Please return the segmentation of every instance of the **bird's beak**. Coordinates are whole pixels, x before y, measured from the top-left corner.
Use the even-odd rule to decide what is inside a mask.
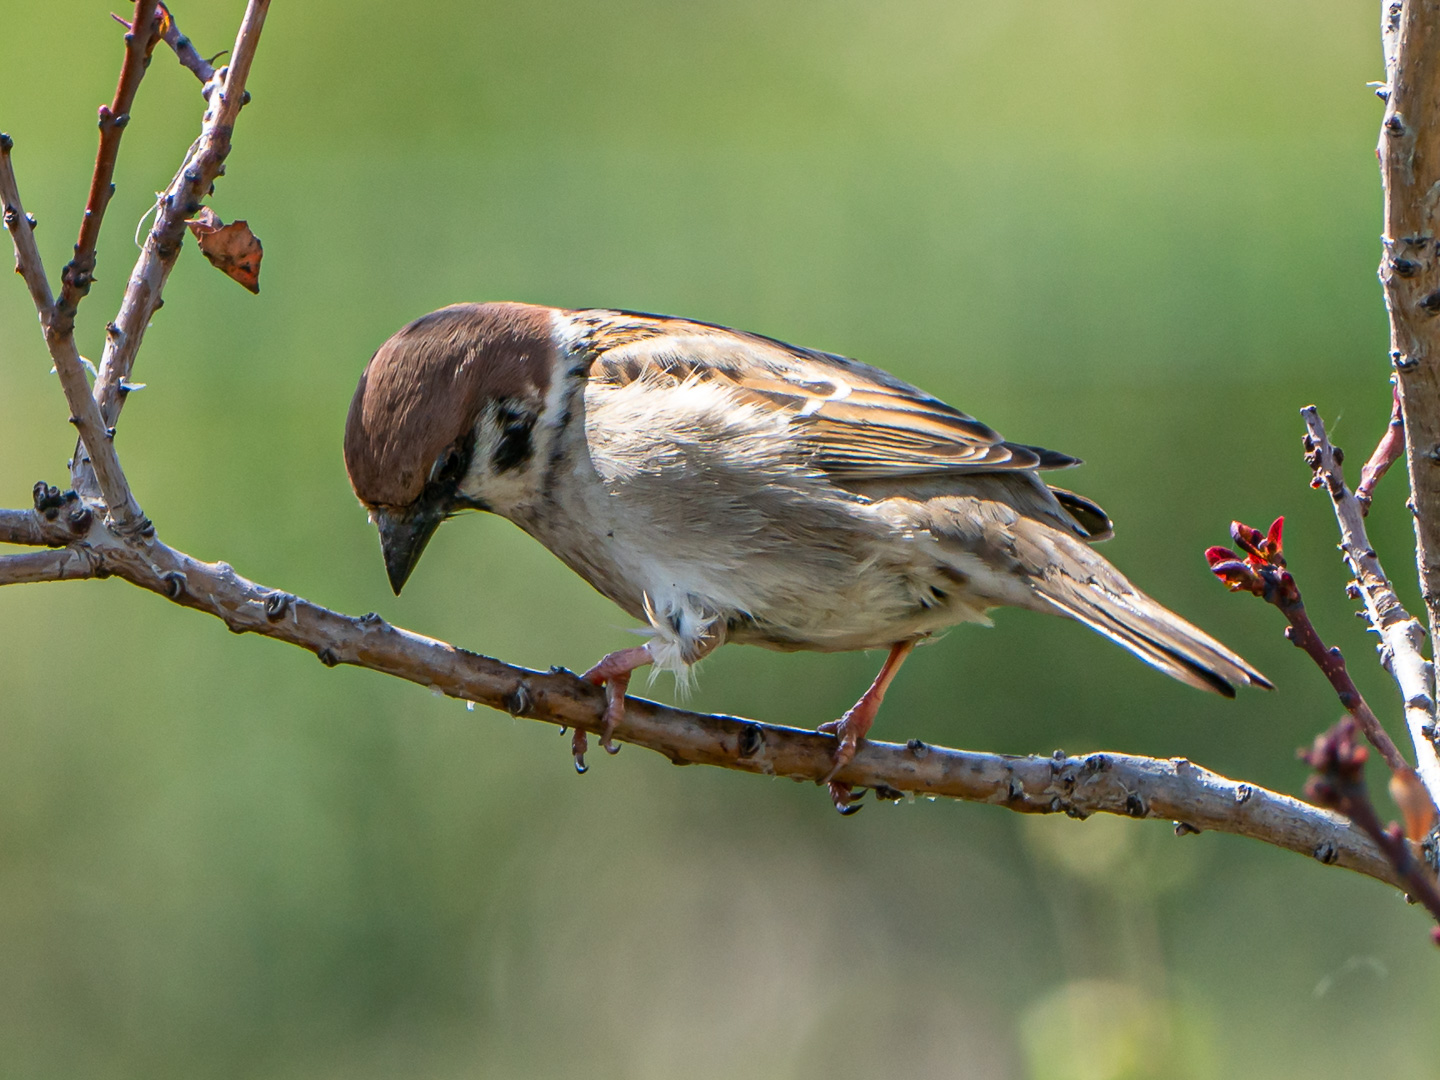
[[[378,529],[388,578],[394,593],[399,595],[435,530],[444,519],[444,514],[419,508],[408,511],[392,513],[382,510],[374,510],[374,519]]]

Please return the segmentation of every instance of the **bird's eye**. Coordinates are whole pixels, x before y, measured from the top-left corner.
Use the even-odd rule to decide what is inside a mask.
[[[432,467],[429,478],[431,482],[443,480],[458,480],[463,466],[462,456],[458,448],[452,448],[451,450],[437,458]]]

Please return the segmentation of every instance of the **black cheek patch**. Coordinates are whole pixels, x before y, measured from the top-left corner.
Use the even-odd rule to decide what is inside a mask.
[[[502,432],[491,458],[492,471],[496,474],[501,474],[518,467],[530,460],[534,451],[532,434],[536,418],[530,414],[506,412],[501,415]]]

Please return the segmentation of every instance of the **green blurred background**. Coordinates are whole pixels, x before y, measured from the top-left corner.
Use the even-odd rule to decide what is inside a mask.
[[[1345,598],[1328,501],[1307,489],[1297,408],[1315,401],[1357,462],[1385,428],[1389,396],[1378,260],[1378,28],[1372,3],[883,2],[380,3],[278,0],[269,19],[216,212],[249,220],[267,247],[262,294],[253,298],[186,251],[144,348],[118,442],[139,497],[168,542],[267,583],[529,665],[583,667],[628,642],[627,619],[506,522],[474,514],[440,532],[402,600],[388,594],[375,538],[346,483],[339,445],[348,398],[367,356],[403,321],[448,302],[494,298],[665,311],[738,326],[885,365],[1014,437],[1085,457],[1067,482],[1103,503],[1119,524],[1106,553],[1144,587],[1242,651],[1280,687],[1229,703],[1173,683],[1074,623],[1013,611],[919,651],[890,695],[876,733],[1009,752],[1118,750],[1192,758],[1226,774],[1295,792],[1305,779],[1293,751],[1338,715],[1335,698],[1260,603],[1226,595],[1200,559],[1232,519],[1289,518],[1287,549],[1323,631],[1350,654],[1366,694],[1390,718],[1399,704]],[[975,804],[900,803],[840,819],[817,788],[668,763],[633,746],[579,779],[554,728],[491,713],[252,637],[112,582],[6,588],[0,596],[0,1075],[8,1077],[957,1077],[1058,1079],[1434,1076],[1440,971],[1423,916],[1385,887],[1242,839],[1210,834],[1176,839],[1165,822],[1033,820]],[[0,116],[53,278],[72,244],[94,151],[94,108],[111,94],[121,46],[106,3],[1,1]],[[199,84],[162,53],[144,85],[124,145],[94,292],[81,310],[82,351],[95,357],[135,254],[130,235],[198,128]],[[0,288],[0,505],[25,505],[36,478],[62,482],[72,436],[24,288]],[[869,681],[880,655],[784,656],[734,646],[705,663],[694,705],[807,726],[836,716]],[[1416,602],[1402,480],[1389,480],[1372,515],[1372,539]],[[230,45],[242,6],[233,0],[174,9],[204,54]]]

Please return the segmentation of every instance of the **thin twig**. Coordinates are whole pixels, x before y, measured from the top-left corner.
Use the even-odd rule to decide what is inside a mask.
[[[1403,411],[1400,400],[1398,387],[1392,385],[1392,412],[1386,431],[1362,469],[1360,481],[1355,490],[1355,497],[1360,506],[1362,515],[1367,515],[1372,502],[1375,488],[1394,462],[1402,456],[1405,448]]]
[[[203,86],[214,76],[215,68],[209,61],[199,55],[190,39],[181,32],[172,14],[164,4],[156,4],[157,8],[166,17],[162,24],[164,31],[162,39],[172,50],[181,64],[196,75]],[[131,23],[112,13],[112,19],[131,30]]]
[[[233,125],[248,96],[245,86],[269,6],[269,0],[249,0],[232,52],[232,63],[217,70],[206,88],[208,104],[201,133],[159,201],[157,217],[132,272],[116,321],[111,324],[93,394],[107,425],[114,428],[124,404],[127,382],[146,328],[162,302],[163,289],[183,243],[186,219],[192,217],[210,192],[230,150]],[[76,488],[84,491],[89,477],[76,475]]]
[[[158,37],[157,10],[152,0],[136,0],[134,28],[126,32],[124,56],[112,104],[99,108],[99,144],[86,204],[73,258],[61,271],[62,288],[52,316],[52,333],[61,336],[73,335],[75,316],[80,302],[88,293],[94,279],[96,251],[104,215],[115,189],[113,179],[121,139],[130,119],[132,105]]]
[[[1212,547],[1205,552],[1212,571],[1233,591],[1247,591],[1261,598],[1281,611],[1287,621],[1285,638],[1309,655],[1333,687],[1341,703],[1380,752],[1392,772],[1407,772],[1411,768],[1355,684],[1339,648],[1326,646],[1308,615],[1298,584],[1286,566],[1281,544],[1283,521],[1282,517],[1271,524],[1268,534],[1237,521],[1231,525],[1231,537],[1246,553],[1244,557],[1225,547]]]
[[[1399,825],[1384,827],[1370,798],[1364,776],[1366,749],[1355,742],[1354,721],[1343,720],[1315,739],[1312,749],[1300,755],[1317,772],[1306,785],[1306,793],[1319,805],[1338,811],[1364,831],[1385,854],[1405,882],[1410,896],[1425,907],[1440,924],[1440,896],[1433,873],[1415,858]]]
[[[16,272],[22,276],[30,293],[42,327],[48,324],[54,305],[53,297],[34,236],[34,218],[24,212],[11,160],[14,141],[8,134],[0,132],[0,203],[3,207],[3,223],[10,235],[15,252]]]
[[[1403,887],[1403,881],[1373,841],[1338,816],[1285,795],[1229,780],[1183,759],[1166,760],[1107,753],[1083,756],[1023,757],[951,750],[912,740],[904,745],[867,740],[838,779],[889,800],[912,794],[986,802],[1029,814],[1063,812],[1080,819],[1096,812],[1179,822],[1177,832],[1218,831],[1250,837]],[[204,564],[155,540],[141,546],[120,542],[98,520],[72,549],[82,551],[96,576],[113,574],[178,603],[219,617],[232,632],[261,634],[308,649],[327,666],[352,665],[402,678],[447,695],[539,721],[600,732],[604,726],[605,692],[564,670],[540,672],[513,666],[388,624],[377,615],[349,616],[245,579],[224,563]],[[834,769],[834,736],[727,716],[700,714],[630,698],[614,738],[656,751],[677,764],[702,764],[820,783]],[[27,528],[53,541],[70,539],[63,515],[56,522],[32,521]],[[0,511],[0,524],[26,516],[24,511]],[[569,763],[569,755],[557,747],[557,762]]]
[[[1437,752],[1432,664],[1423,656],[1424,629],[1403,607],[1369,542],[1360,505],[1345,485],[1342,467],[1343,456],[1331,444],[1317,409],[1310,405],[1301,411],[1307,430],[1304,448],[1314,475],[1313,485],[1326,489],[1332,500],[1341,538],[1340,548],[1354,579],[1352,594],[1364,602],[1367,620],[1380,637],[1380,661],[1398,685],[1404,705],[1405,721],[1416,754],[1416,769],[1433,802],[1440,806],[1440,756]]]
[[[24,212],[12,164],[13,140],[0,134],[0,200],[4,206],[4,221],[11,235],[18,269],[28,284],[43,329],[46,343],[70,408],[70,419],[78,430],[84,454],[77,454],[77,460],[88,458],[96,484],[116,528],[127,535],[141,535],[150,527],[132,494],[113,446],[113,433],[102,420],[71,331],[61,334],[54,329],[54,299],[33,236],[33,224]]]

